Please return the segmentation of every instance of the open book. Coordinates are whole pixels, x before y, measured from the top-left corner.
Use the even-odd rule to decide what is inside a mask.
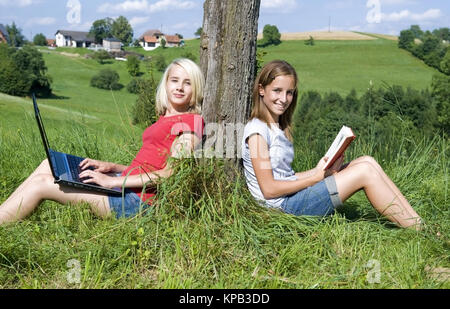
[[[323,169],[324,170],[330,168],[337,159],[342,155],[349,145],[356,137],[353,132],[352,129],[346,126],[343,126],[333,142],[325,155],[328,159],[327,163]]]

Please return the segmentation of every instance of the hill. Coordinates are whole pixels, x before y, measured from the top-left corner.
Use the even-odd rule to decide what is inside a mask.
[[[433,141],[413,139],[403,125],[399,123],[397,135],[392,136],[390,143],[378,140],[375,133],[371,136],[359,136],[347,158],[368,154],[376,157],[425,221],[427,228],[421,232],[397,229],[377,215],[361,191],[331,218],[296,217],[260,207],[251,196],[243,179],[228,179],[231,172],[220,160],[183,160],[172,177],[158,185],[159,195],[157,207],[152,207],[146,215],[124,220],[109,219],[101,220],[91,214],[87,204],[62,206],[46,200],[27,220],[0,228],[0,288],[78,288],[215,289],[368,288],[449,288],[449,282],[435,277],[436,271],[448,271],[449,227],[448,192],[448,141],[438,136]],[[140,146],[143,128],[130,126],[128,114],[137,97],[124,89],[112,92],[89,87],[89,79],[104,67],[117,70],[124,85],[130,80],[125,63],[112,61],[102,66],[93,60],[48,52],[44,57],[53,80],[54,98],[38,99],[50,143],[57,150],[128,165]],[[334,90],[347,94],[353,87],[363,93],[372,79],[378,87],[383,81],[422,89],[429,85],[429,79],[435,72],[407,53],[398,49],[393,41],[376,39],[360,41],[318,41],[315,46],[305,46],[303,41],[285,41],[281,45],[262,49],[264,62],[277,58],[286,59],[299,70],[301,91],[314,88],[322,93]],[[0,94],[0,202],[4,201],[45,157],[29,98],[19,98]],[[322,154],[311,147],[296,144],[295,167],[312,168]],[[165,54],[168,62],[190,50],[198,58],[199,40],[188,41],[185,49],[158,49],[145,55]],[[411,152],[404,144],[415,145]],[[324,145],[330,142],[318,139]]]
[[[304,41],[292,40],[283,41],[280,45],[259,49],[267,54],[262,58],[264,62],[276,59],[282,59],[287,61],[295,67],[300,77],[300,85],[301,91],[308,90],[317,90],[321,92],[336,91],[344,95],[349,93],[353,88],[359,93],[365,92],[371,83],[377,88],[386,85],[398,85],[420,89],[429,87],[433,74],[441,74],[436,70],[429,67],[422,62],[405,51],[398,48],[396,41],[372,37],[372,40],[347,40],[343,41],[335,40],[331,41],[323,40],[317,40],[314,46],[305,46]]]
[[[371,40],[375,40],[376,38],[360,33],[348,31],[310,31],[306,32],[282,33],[281,36],[281,41],[292,40],[307,40],[311,36],[316,40]],[[262,39],[262,33],[258,34],[258,39]]]

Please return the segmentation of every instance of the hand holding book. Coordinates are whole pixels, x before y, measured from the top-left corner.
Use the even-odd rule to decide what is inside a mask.
[[[329,169],[334,163],[345,151],[350,144],[356,137],[353,132],[352,129],[344,125],[339,132],[325,155],[329,159],[323,169],[324,170]]]

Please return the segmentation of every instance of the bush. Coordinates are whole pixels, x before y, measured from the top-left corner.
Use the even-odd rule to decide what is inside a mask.
[[[310,36],[308,40],[305,40],[305,45],[314,46],[315,44],[315,42],[312,36]]]
[[[184,51],[181,55],[182,58],[186,58],[192,60],[194,62],[196,62],[196,57],[193,53],[188,51]]]
[[[0,44],[0,91],[11,95],[24,96],[33,92],[38,96],[49,96],[51,93],[51,77],[46,74],[47,69],[41,53],[35,48],[30,46],[26,46],[18,50],[9,47],[5,44]]]
[[[47,46],[47,41],[45,35],[41,33],[37,34],[36,34],[33,39],[33,44],[39,46]]]
[[[111,59],[111,57],[109,53],[105,50],[99,50],[101,51],[94,52],[92,56],[92,58],[98,62],[98,63],[103,64],[105,63],[105,60]]]
[[[138,76],[140,72],[140,62],[136,55],[128,55],[127,58],[127,64],[126,64],[128,72],[131,76]]]
[[[149,79],[134,79],[135,86],[130,86],[131,82],[129,85],[130,88],[135,87],[139,96],[134,107],[132,112],[133,118],[133,124],[137,125],[148,126],[157,120],[156,109],[156,96],[157,84],[152,75]]]
[[[279,32],[278,28],[274,25],[265,25],[263,31],[263,39],[259,41],[258,46],[261,47],[265,47],[271,45],[279,45],[281,42],[280,37],[281,39],[281,35]]]
[[[403,49],[410,50],[414,43],[414,33],[410,30],[404,30],[400,32],[400,36],[398,42],[398,46]]]
[[[138,78],[133,78],[126,87],[128,92],[130,93],[137,94],[139,93],[139,87],[140,79]]]
[[[120,84],[118,82],[120,78],[118,73],[110,69],[104,69],[100,71],[98,75],[96,75],[92,78],[90,83],[92,87],[101,88],[99,89],[116,90],[120,90],[123,86]]]
[[[155,68],[160,72],[164,72],[167,66],[165,58],[162,54],[158,54],[153,57],[153,59]]]
[[[405,90],[400,86],[390,86],[378,89],[371,88],[359,98],[353,90],[344,100],[339,93],[331,92],[322,96],[316,91],[307,91],[301,98],[293,120],[295,136],[302,136],[301,140],[312,143],[311,151],[324,154],[328,145],[325,141],[332,141],[335,135],[343,124],[352,127],[359,136],[373,136],[376,147],[385,147],[382,149],[390,149],[383,143],[377,141],[389,141],[394,144],[398,135],[392,136],[392,133],[407,132],[411,138],[421,136],[432,138],[442,129],[448,130],[450,118],[449,114],[448,91],[450,87],[449,82],[437,76],[433,83],[433,93],[426,91],[420,91],[409,88]]]

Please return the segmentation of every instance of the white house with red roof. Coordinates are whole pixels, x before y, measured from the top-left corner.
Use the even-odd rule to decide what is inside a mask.
[[[162,45],[161,43],[164,38],[166,43],[165,47],[176,47],[181,46],[182,40],[176,35],[164,35],[161,31],[152,29],[147,31],[139,37],[139,44],[147,51],[153,50],[157,48]]]

